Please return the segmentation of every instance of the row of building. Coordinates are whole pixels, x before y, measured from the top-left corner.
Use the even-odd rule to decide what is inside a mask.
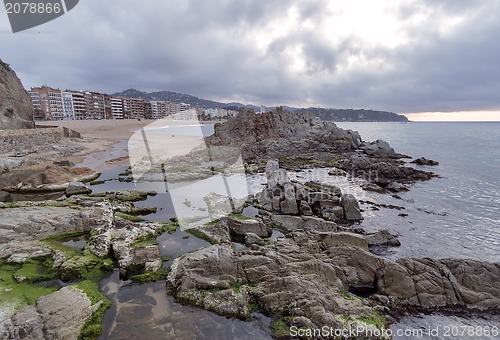
[[[119,97],[92,91],[61,90],[44,85],[40,87],[32,87],[29,92],[35,112],[35,119],[40,120],[91,120],[114,119],[160,119],[172,116],[181,120],[188,120],[203,114],[209,117],[225,117],[235,115],[236,111],[224,109],[206,109],[194,108],[189,104],[174,102],[147,100],[140,98],[133,98]]]

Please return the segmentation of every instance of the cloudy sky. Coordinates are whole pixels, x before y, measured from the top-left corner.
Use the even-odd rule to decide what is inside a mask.
[[[270,105],[313,106],[345,108],[366,108],[405,113],[421,113],[411,119],[477,119],[500,120],[500,45],[498,37],[500,30],[500,0],[413,0],[401,1],[345,0],[265,0],[82,0],[74,9],[58,19],[33,29],[12,34],[4,7],[0,11],[0,58],[12,66],[27,88],[44,84],[60,88],[89,89],[112,93],[131,87],[146,91],[166,90],[187,93],[208,99]]]

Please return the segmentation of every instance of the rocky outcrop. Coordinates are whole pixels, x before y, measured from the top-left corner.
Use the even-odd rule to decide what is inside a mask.
[[[69,196],[81,194],[88,194],[92,192],[92,190],[82,182],[70,182],[67,187],[65,191],[66,196],[70,197]]]
[[[349,221],[358,221],[363,219],[363,218],[360,211],[359,205],[355,197],[351,194],[343,194],[340,200],[340,204],[343,209],[344,213],[344,218]]]
[[[368,243],[365,238],[356,234],[341,232],[294,231],[270,246],[253,250],[234,251],[229,244],[216,245],[181,256],[174,261],[167,279],[167,289],[178,301],[193,304],[222,315],[248,319],[253,305],[269,315],[290,315],[286,323],[298,326],[319,326],[327,324],[333,327],[347,327],[351,321],[359,322],[387,307],[394,311],[403,312],[410,307],[425,311],[433,311],[440,308],[469,308],[481,310],[496,310],[500,302],[500,292],[496,284],[500,278],[500,264],[496,264],[467,260],[404,259],[393,262],[368,252]]]
[[[435,166],[439,165],[439,162],[422,157],[420,157],[410,162],[418,165],[427,166]]]
[[[216,124],[214,135],[208,138],[207,145],[212,146],[220,146],[227,145],[236,146],[241,150],[243,158],[247,163],[261,159],[276,158],[285,155],[295,155],[316,150],[322,150],[332,152],[340,152],[353,149],[361,146],[361,138],[357,132],[340,129],[333,122],[323,122],[311,114],[305,113],[300,114],[286,111],[281,108],[258,115],[252,110],[244,109],[235,117],[222,124]]]
[[[365,143],[364,144],[361,148],[367,155],[372,156],[383,158],[397,158],[397,156],[393,148],[391,148],[389,144],[385,141],[379,139],[373,142]]]
[[[43,297],[39,298],[34,306],[29,306],[17,313],[9,319],[0,322],[0,338],[5,339],[78,339],[83,326],[87,320],[99,307],[99,303],[93,305],[85,293],[81,289],[71,286],[62,288],[58,291]]]
[[[244,162],[254,164],[258,169],[263,170],[265,162],[270,159],[278,158],[284,167],[290,169],[301,169],[309,167],[336,167],[336,174],[345,174],[344,170],[354,176],[370,180],[377,178],[383,178],[392,181],[411,182],[419,180],[428,180],[436,175],[432,173],[413,168],[400,166],[404,163],[399,159],[407,156],[396,153],[387,142],[379,139],[373,142],[364,142],[358,132],[338,128],[333,122],[322,122],[311,114],[305,113],[287,112],[281,108],[262,114],[255,114],[252,110],[244,109],[235,117],[230,119],[224,123],[216,125],[214,135],[205,140],[213,155],[217,154],[218,149],[224,150],[223,154],[234,153],[235,158],[241,153]],[[229,151],[228,146],[234,150]]]
[[[90,193],[81,186],[77,191],[76,186],[76,182],[87,182],[95,179],[99,177],[100,173],[88,168],[78,168],[53,164],[47,166],[43,169],[39,170],[35,170],[32,174],[21,182],[13,185],[2,187],[1,189],[8,192],[22,192],[27,193],[38,192],[65,191],[70,186],[76,190],[69,189],[70,195],[73,194]],[[84,185],[83,183],[78,185]]]
[[[77,195],[63,201],[21,202],[10,204],[0,203],[0,258],[5,258],[7,262],[20,263],[29,258],[34,258],[42,256],[52,256],[61,272],[61,277],[64,281],[78,276],[82,268],[94,266],[99,259],[109,256],[113,257],[121,271],[123,276],[128,276],[127,268],[131,265],[135,268],[135,272],[146,271],[155,271],[161,267],[160,257],[156,245],[153,250],[136,244],[138,240],[152,238],[170,225],[158,223],[139,223],[126,220],[115,215],[115,211],[131,212],[127,209],[137,210],[128,202],[122,202],[111,200],[106,197],[85,197]],[[73,258],[67,258],[59,252],[52,249],[46,244],[38,241],[48,237],[76,231],[84,232],[93,234],[88,243],[87,248],[94,256],[77,256]],[[123,195],[124,199],[133,198],[132,193],[142,197],[141,192],[131,192]],[[108,194],[116,199],[121,196],[116,193]]]
[[[284,227],[289,230],[296,230],[298,225],[303,225],[302,221],[308,220],[305,216],[314,216],[319,217],[325,220],[337,222],[353,222],[362,220],[363,218],[360,212],[359,205],[355,197],[349,194],[342,195],[341,189],[333,185],[329,184],[314,182],[308,182],[304,185],[297,182],[291,182],[288,177],[286,170],[280,169],[278,160],[269,160],[266,165],[266,171],[267,183],[263,190],[257,196],[257,203],[264,209],[276,214],[290,215],[298,215],[303,217],[294,219],[290,216],[285,219],[290,225]],[[279,219],[278,215],[274,215],[274,220]]]
[[[24,88],[21,82],[14,71],[10,67],[9,65],[0,60],[0,129],[7,129],[34,128],[34,124],[33,120],[34,110],[32,106],[30,97]]]

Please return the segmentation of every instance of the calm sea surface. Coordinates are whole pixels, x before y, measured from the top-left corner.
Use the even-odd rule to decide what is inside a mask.
[[[392,211],[385,209],[378,211],[365,211],[365,220],[362,224],[368,228],[387,228],[399,234],[402,246],[387,256],[395,258],[399,257],[468,258],[500,263],[500,123],[337,123],[339,127],[359,131],[364,140],[385,139],[398,152],[407,154],[414,157],[424,157],[439,161],[440,165],[436,167],[425,167],[442,177],[414,185],[409,192],[401,194],[403,201],[368,193],[363,194],[376,202],[385,202],[404,206],[407,217],[398,216],[401,211]],[[500,329],[500,316],[496,315],[469,317],[446,316],[436,314],[424,316],[404,318],[401,322],[390,326],[397,339],[499,339],[500,336],[487,335],[489,329]]]
[[[394,257],[425,256],[436,258],[452,257],[469,258],[493,262],[500,262],[500,123],[338,123],[339,127],[359,131],[364,140],[385,139],[398,152],[410,155],[415,158],[423,156],[440,162],[438,167],[420,167],[438,174],[442,177],[415,184],[409,192],[401,194],[403,201],[375,194],[367,195],[379,201],[384,201],[406,207],[407,218],[398,216],[402,211],[387,212],[387,209],[366,213],[367,217],[362,224],[368,227],[385,227],[399,234],[403,246],[395,252]]]

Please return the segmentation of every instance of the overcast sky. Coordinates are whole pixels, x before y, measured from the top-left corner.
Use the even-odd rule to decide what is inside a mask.
[[[130,87],[146,91],[167,90],[186,93],[208,99],[270,105],[281,104],[302,107],[315,106],[345,108],[366,108],[392,111],[400,113],[447,111],[494,111],[500,109],[500,0],[414,0],[398,1],[348,0],[344,1],[276,0],[82,0],[74,9],[58,19],[28,31],[12,34],[4,7],[0,12],[0,58],[12,66],[27,88],[44,84],[62,88],[98,90],[109,93],[121,91]]]

